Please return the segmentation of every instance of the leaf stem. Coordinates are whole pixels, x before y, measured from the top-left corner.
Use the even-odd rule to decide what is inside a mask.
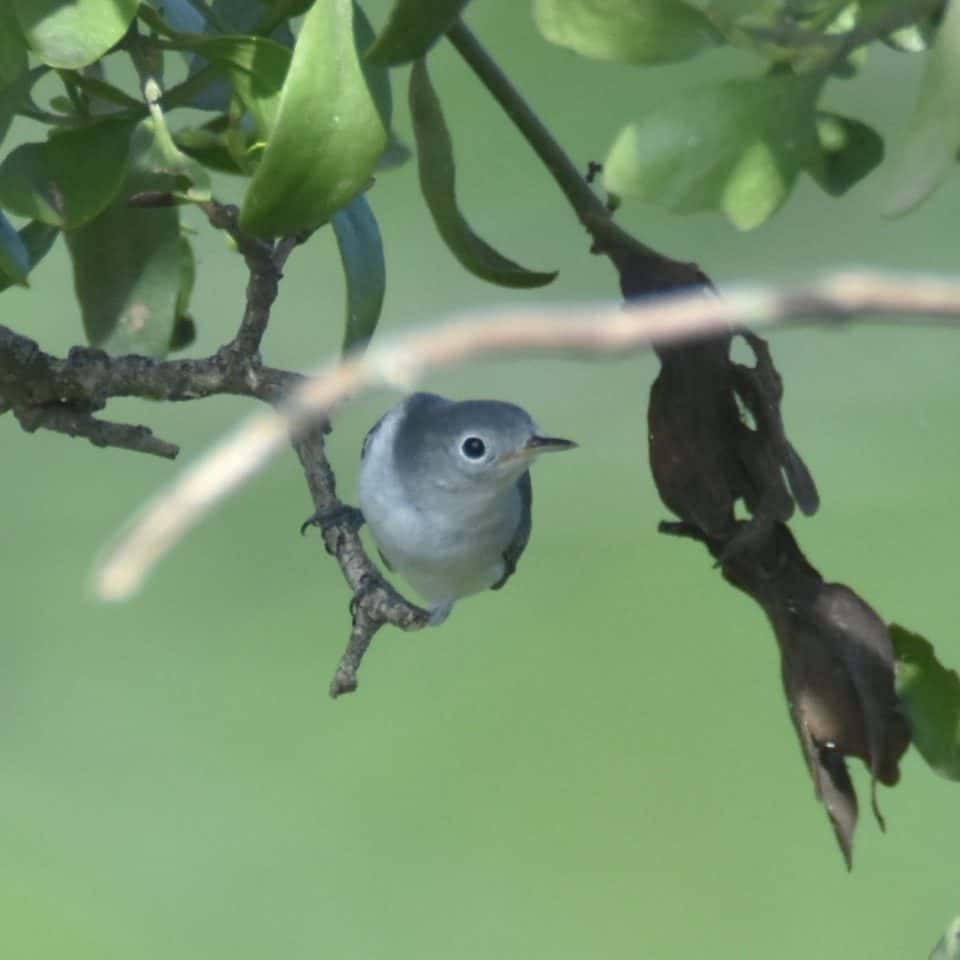
[[[448,39],[513,122],[550,172],[574,209],[580,214],[587,214],[593,217],[608,217],[607,212],[602,202],[593,191],[573,162],[500,67],[462,20],[455,23],[447,33]]]
[[[666,259],[618,226],[611,218],[611,212],[595,193],[569,156],[489,53],[461,19],[447,31],[447,38],[505,112],[543,163],[565,196],[580,221],[594,239],[597,252],[611,253],[614,248],[646,258]]]
[[[16,111],[17,115],[36,122],[52,126],[61,127],[74,127],[78,125],[76,118],[50,112],[35,106],[25,106]]]
[[[88,104],[77,88],[70,71],[59,69],[57,73],[64,87],[66,93],[76,112],[79,117],[88,117],[90,112]]]

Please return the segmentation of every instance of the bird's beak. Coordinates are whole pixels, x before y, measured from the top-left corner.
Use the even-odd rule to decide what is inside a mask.
[[[576,442],[565,439],[552,437],[544,437],[535,435],[528,440],[522,449],[522,452],[533,455],[548,452],[557,452],[572,449],[578,446]]]

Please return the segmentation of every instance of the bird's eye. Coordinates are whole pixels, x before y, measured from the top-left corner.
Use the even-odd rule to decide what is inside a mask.
[[[472,436],[465,439],[461,445],[461,449],[464,456],[471,460],[479,460],[486,454],[486,446],[482,439]]]

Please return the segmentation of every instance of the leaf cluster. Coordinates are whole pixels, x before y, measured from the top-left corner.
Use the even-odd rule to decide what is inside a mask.
[[[423,57],[466,4],[399,2],[378,37],[360,5],[352,0],[211,0],[126,0],[122,3],[0,0],[0,138],[18,115],[42,126],[42,135],[0,155],[0,289],[21,284],[62,233],[68,248],[87,341],[106,350],[160,356],[189,344],[195,327],[188,310],[195,269],[189,237],[180,225],[180,205],[211,200],[211,176],[226,173],[246,180],[238,227],[250,236],[301,236],[330,223],[339,245],[346,285],[345,350],[364,344],[376,328],[385,292],[386,269],[378,222],[366,194],[376,175],[410,155],[392,132],[391,66]],[[452,140],[422,61],[414,72],[411,90],[422,190],[441,235],[463,266],[488,281],[513,287],[548,283],[555,275],[524,270],[474,234],[456,202]],[[63,92],[37,104],[38,83],[46,77],[58,79]],[[187,63],[186,80],[164,87],[164,78],[176,58]],[[188,109],[210,112],[208,120],[176,124],[176,117]],[[122,82],[124,59],[135,67],[138,89]]]
[[[674,0],[535,0],[534,9],[540,29],[548,39],[588,57],[644,66],[685,60],[725,45],[748,51],[759,63],[754,74],[682,91],[622,128],[604,163],[604,183],[614,202],[631,197],[681,213],[717,210],[744,231],[759,226],[786,201],[799,176],[805,172],[829,195],[840,196],[878,167],[884,159],[884,143],[879,134],[860,119],[838,115],[827,107],[830,82],[854,76],[865,64],[869,47],[877,42],[904,53],[927,53],[926,70],[909,130],[892,167],[885,213],[904,213],[930,194],[951,170],[960,147],[960,11],[933,0],[708,0],[698,3]]]
[[[457,23],[467,0],[396,0],[379,34],[355,0],[0,0],[0,139],[17,115],[39,123],[42,135],[0,155],[0,289],[27,282],[28,274],[62,233],[71,257],[87,340],[96,346],[159,356],[189,343],[193,322],[188,311],[194,264],[189,239],[181,230],[178,204],[209,200],[212,174],[228,173],[246,180],[239,224],[246,233],[267,237],[304,234],[330,223],[338,239],[348,293],[343,344],[348,348],[368,340],[377,325],[387,279],[374,205],[364,196],[378,174],[409,153],[392,132],[391,68],[413,62],[409,96],[421,189],[440,235],[460,264],[483,280],[516,288],[549,284],[555,274],[521,267],[474,232],[457,201],[453,139],[424,60],[437,40]],[[613,204],[627,196],[682,212],[719,210],[743,230],[759,226],[784,202],[802,171],[833,195],[844,193],[882,162],[885,146],[877,133],[857,118],[840,116],[821,105],[828,82],[857,71],[875,40],[905,52],[928,52],[928,69],[889,198],[891,211],[905,210],[927,195],[951,168],[960,145],[960,12],[924,0],[533,0],[533,15],[545,39],[591,58],[648,66],[685,60],[727,45],[749,50],[759,61],[755,74],[680,93],[622,128],[605,159],[604,183]],[[63,89],[41,105],[35,99],[45,77],[54,77]],[[174,59],[187,63],[187,79],[163,86]],[[139,84],[123,83],[123,59],[134,65]]]

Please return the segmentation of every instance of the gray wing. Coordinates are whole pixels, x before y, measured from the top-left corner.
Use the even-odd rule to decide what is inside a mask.
[[[382,425],[384,420],[389,413],[383,416],[372,426],[365,436],[362,444],[361,453],[361,463],[365,457],[371,441]],[[382,552],[378,550],[380,558],[386,568],[392,572],[394,570]]]
[[[520,477],[518,484],[518,488],[521,498],[522,510],[520,520],[512,541],[503,552],[504,572],[500,579],[492,585],[491,589],[497,590],[503,587],[516,570],[519,560],[529,541],[532,525],[532,485],[529,470]]]
[[[361,462],[365,457],[372,439],[381,427],[384,421],[389,414],[390,410],[388,413],[381,417],[370,429],[366,434],[363,440],[361,450]]]

